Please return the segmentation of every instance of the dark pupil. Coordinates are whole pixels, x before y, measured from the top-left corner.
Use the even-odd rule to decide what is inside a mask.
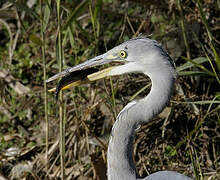
[[[124,52],[121,52],[121,56],[124,56]]]

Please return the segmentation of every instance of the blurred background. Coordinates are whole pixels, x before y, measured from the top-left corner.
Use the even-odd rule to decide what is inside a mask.
[[[56,102],[54,93],[46,91],[56,86],[57,81],[46,84],[45,80],[60,71],[103,53],[126,40],[142,35],[157,40],[168,52],[176,64],[178,75],[172,100],[165,110],[152,122],[141,127],[137,132],[134,144],[134,158],[138,172],[143,177],[160,170],[173,170],[187,175],[196,179],[220,179],[220,62],[219,54],[220,46],[220,0],[214,0],[94,0],[10,0],[6,1],[0,0],[0,179],[87,179],[106,180],[106,153],[109,134],[119,112],[130,101],[141,98],[147,95],[151,86],[149,78],[141,74],[130,74],[98,81],[94,83],[77,87],[63,92],[63,100]]]

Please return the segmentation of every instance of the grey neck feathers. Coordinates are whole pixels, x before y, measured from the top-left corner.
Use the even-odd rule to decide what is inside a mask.
[[[138,125],[149,122],[152,118],[160,113],[165,107],[169,101],[170,97],[171,97],[173,85],[175,80],[175,69],[164,68],[164,69],[157,70],[155,74],[145,72],[150,78],[152,82],[151,92],[144,98],[138,101],[129,103],[119,114],[115,123],[112,129],[112,133],[110,139],[108,149],[108,180],[133,180],[138,178],[138,176],[134,164],[132,156],[133,148],[133,141],[136,129]]]

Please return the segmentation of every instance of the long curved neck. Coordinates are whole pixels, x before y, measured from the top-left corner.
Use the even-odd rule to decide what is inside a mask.
[[[165,68],[158,71],[154,74],[150,73],[146,73],[150,78],[152,82],[151,92],[144,98],[138,101],[134,101],[130,103],[120,112],[114,125],[112,129],[112,133],[110,139],[108,149],[108,180],[133,180],[138,178],[138,177],[132,156],[133,148],[132,146],[135,133],[137,126],[143,123],[149,122],[152,118],[161,112],[169,101],[172,91],[173,86],[175,79],[175,72]]]

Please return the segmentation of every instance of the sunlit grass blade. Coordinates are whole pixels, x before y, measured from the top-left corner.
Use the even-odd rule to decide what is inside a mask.
[[[178,73],[184,70],[191,68],[195,66],[196,65],[190,62],[186,62],[186,63],[182,65],[177,67],[176,70]],[[196,63],[197,64],[201,64],[208,61],[208,59],[204,57],[199,57],[192,60],[192,61]]]
[[[183,57],[182,58],[186,61],[187,61],[191,63],[196,67],[204,71],[207,75],[214,76],[216,75],[211,71],[209,70],[204,66],[200,64],[193,60]]]
[[[217,74],[215,67],[213,64],[212,59],[211,61],[210,56],[208,56],[207,52],[203,44],[199,41],[198,41],[203,51],[206,56],[207,59],[209,63],[216,78],[219,84],[220,84],[220,79],[219,78],[220,74]],[[214,52],[213,52],[215,57],[217,58],[219,57],[216,57]],[[220,69],[219,70],[220,72]]]
[[[132,96],[129,100],[131,101],[135,99],[138,95],[146,89],[150,87],[151,85],[151,83],[148,84],[144,86],[144,87],[139,90],[133,95]]]
[[[182,71],[178,73],[178,76],[208,76],[208,74],[206,72],[202,71]]]

